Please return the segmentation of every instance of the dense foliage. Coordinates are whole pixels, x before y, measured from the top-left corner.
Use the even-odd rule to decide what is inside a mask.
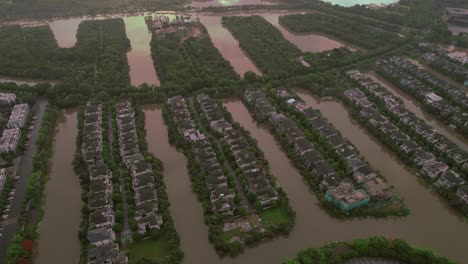
[[[287,260],[284,264],[334,264],[343,263],[349,260],[364,257],[378,257],[391,260],[396,260],[408,264],[423,264],[427,263],[438,264],[453,264],[454,262],[442,257],[435,255],[432,251],[413,247],[403,240],[399,239],[389,239],[382,237],[372,237],[364,239],[358,239],[352,242],[337,242],[331,243],[321,248],[311,248],[301,251],[294,260]]]
[[[53,34],[49,27],[30,27],[10,26],[2,27],[0,31],[0,75],[17,77],[36,78],[46,80],[61,80],[70,89],[84,90],[111,89],[129,84],[129,74],[126,53],[130,46],[125,31],[125,25],[122,19],[110,19],[97,21],[86,21],[80,24],[77,34],[77,44],[71,49],[59,49]]]
[[[300,63],[298,59],[301,55],[301,51],[294,45],[285,39],[281,32],[277,28],[260,16],[249,16],[247,17],[223,17],[222,21],[223,25],[230,31],[239,42],[241,47],[261,70],[263,72],[267,74],[279,76],[287,76],[290,74],[300,74],[306,72],[306,68]]]
[[[402,43],[402,38],[396,34],[381,30],[375,28],[350,19],[322,14],[316,13],[312,13],[310,14],[298,14],[283,16],[280,19],[280,23],[290,30],[297,33],[311,33],[318,32],[326,34],[360,47],[367,49],[375,49],[391,45],[395,46]]]
[[[164,38],[153,37],[151,44],[153,59],[159,77],[164,85],[171,87],[178,86],[189,87],[193,90],[221,85],[222,86],[231,83],[239,78],[230,64],[224,59],[220,53],[212,43],[210,37],[206,35],[199,37],[190,37],[184,41],[182,33],[176,32],[167,34]]]

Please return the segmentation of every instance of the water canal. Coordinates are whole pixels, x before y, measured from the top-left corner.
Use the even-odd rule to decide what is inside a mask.
[[[127,54],[127,59],[129,66],[129,70],[131,85],[138,86],[144,83],[158,86],[160,82],[156,73],[151,55],[150,43],[151,39],[151,34],[147,29],[143,15],[136,16],[126,16],[122,17],[125,23],[127,36],[129,38],[131,47]],[[111,16],[98,16],[90,18],[88,17],[83,17],[63,19],[58,19],[48,23],[60,48],[71,48],[76,44],[77,40],[76,36],[79,25],[82,21],[89,20],[93,20],[111,18]]]
[[[127,35],[131,44],[131,49],[127,54],[127,58],[130,70],[131,85],[138,86],[144,83],[159,86],[160,82],[156,73],[151,54],[150,44],[152,36],[148,29],[143,16],[135,16],[131,17],[123,17],[125,23]]]
[[[318,205],[314,195],[309,190],[302,178],[292,166],[272,136],[263,128],[256,125],[243,104],[239,101],[232,101],[224,104],[232,114],[234,119],[247,129],[258,142],[259,146],[264,152],[270,164],[273,173],[288,196],[291,204],[296,213],[296,226],[287,239],[277,239],[263,244],[257,248],[248,250],[236,260],[240,263],[258,263],[259,259],[255,260],[255,256],[262,256],[262,260],[268,263],[279,263],[288,256],[292,256],[303,247],[320,246],[330,241],[345,240],[350,240],[360,237],[375,235],[382,235],[390,237],[400,237],[416,245],[433,249],[437,252],[462,263],[468,258],[468,254],[464,248],[462,240],[455,241],[468,234],[467,223],[462,219],[422,182],[414,175],[378,142],[357,124],[353,122],[345,108],[337,102],[332,101],[320,102],[305,93],[299,93],[308,105],[320,110],[358,149],[365,158],[388,179],[398,195],[404,199],[412,211],[409,217],[397,219],[376,220],[372,219],[338,220],[330,217]]]
[[[80,256],[80,242],[78,238],[78,234],[80,225],[82,201],[81,200],[81,189],[78,177],[74,173],[72,164],[75,152],[75,142],[77,135],[77,111],[67,111],[60,116],[53,149],[53,154],[51,168],[48,180],[45,187],[45,193],[44,216],[39,226],[38,253],[34,263],[39,264],[45,264],[56,263],[58,259],[63,263],[78,263]]]
[[[437,118],[431,114],[423,110],[421,104],[414,99],[409,94],[404,92],[400,89],[383,78],[375,74],[371,74],[373,79],[378,82],[386,88],[390,92],[396,96],[402,99],[405,107],[412,112],[419,118],[423,120],[429,125],[431,126],[440,133],[445,136],[466,151],[468,151],[468,139],[459,133],[454,129],[445,124]]]

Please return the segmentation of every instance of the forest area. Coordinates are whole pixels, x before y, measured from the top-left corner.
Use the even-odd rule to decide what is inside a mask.
[[[290,74],[303,74],[308,70],[302,66],[298,59],[302,54],[300,50],[293,44],[284,38],[282,34],[277,28],[260,16],[256,16],[240,17],[230,16],[222,18],[222,23],[233,35],[239,42],[240,46],[261,70],[261,71],[270,75],[283,76],[287,76]]]

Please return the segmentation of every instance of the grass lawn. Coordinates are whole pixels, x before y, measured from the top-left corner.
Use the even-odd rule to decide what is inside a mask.
[[[260,213],[260,216],[262,220],[262,224],[267,228],[270,226],[275,226],[280,224],[287,223],[290,219],[288,218],[290,218],[287,211],[285,207],[276,207],[278,208],[269,209]]]
[[[154,259],[158,259],[163,257],[169,254],[170,247],[167,240],[164,237],[156,241],[149,239],[143,240],[135,244],[129,249],[128,254],[129,260],[129,264],[134,264],[139,260],[143,258]]]
[[[229,243],[230,239],[234,236],[242,236],[242,231],[236,228],[236,229],[231,230],[226,232],[222,232],[220,236],[221,239],[227,243]]]

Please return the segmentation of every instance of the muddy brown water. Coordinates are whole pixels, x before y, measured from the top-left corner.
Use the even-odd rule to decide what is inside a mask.
[[[171,212],[175,221],[176,228],[180,235],[186,263],[240,263],[244,264],[255,263],[281,263],[287,258],[296,255],[299,250],[309,247],[318,247],[332,241],[348,241],[358,238],[376,235],[382,235],[393,238],[402,238],[417,246],[430,248],[443,255],[462,263],[468,258],[463,238],[468,234],[467,224],[432,191],[378,142],[358,125],[351,120],[345,108],[336,101],[318,101],[308,94],[298,93],[309,105],[318,109],[358,148],[366,159],[387,178],[397,194],[404,199],[412,211],[411,216],[404,218],[339,220],[331,217],[320,208],[314,194],[309,189],[302,177],[290,162],[273,137],[266,129],[256,124],[243,104],[237,100],[224,102],[224,104],[238,122],[252,134],[265,154],[271,168],[272,174],[276,177],[289,198],[291,205],[296,213],[296,225],[290,235],[265,242],[251,248],[247,248],[245,252],[236,258],[219,258],[207,238],[207,228],[203,221],[202,208],[191,191],[189,178],[187,174],[185,157],[167,143],[167,131],[163,123],[160,110],[155,107],[145,109],[147,137],[150,151],[163,161],[165,168],[165,178],[171,203]]]
[[[133,85],[138,86],[144,83],[151,85],[160,85],[160,82],[156,73],[151,55],[150,40],[151,42],[151,33],[149,32],[145,23],[143,14],[138,16],[128,16],[122,17],[125,23],[127,36],[130,41],[131,48],[127,53],[127,59],[129,66],[129,71],[131,83]],[[110,18],[106,16],[99,16],[91,18],[89,17],[84,17],[61,19],[53,20],[49,25],[60,48],[69,48],[74,47],[77,41],[76,35],[80,22],[87,20],[97,20]]]
[[[78,234],[80,225],[82,201],[81,200],[81,189],[78,177],[74,173],[72,164],[75,152],[75,142],[77,135],[77,111],[69,111],[60,114],[59,123],[56,133],[50,172],[48,180],[45,186],[44,215],[39,227],[39,236],[37,248],[38,253],[35,257],[34,263],[39,264],[44,264],[57,263],[57,259],[62,263],[78,263],[80,255],[80,242],[78,238]]]

